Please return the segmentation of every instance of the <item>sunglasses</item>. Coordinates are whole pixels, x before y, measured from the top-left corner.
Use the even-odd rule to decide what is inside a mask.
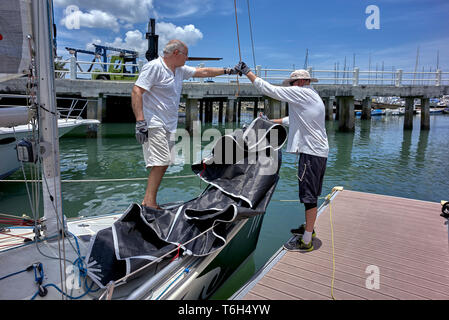
[[[189,56],[185,53],[179,50],[177,51],[182,54],[187,57]]]

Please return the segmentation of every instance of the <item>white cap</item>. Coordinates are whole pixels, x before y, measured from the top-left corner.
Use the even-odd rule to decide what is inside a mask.
[[[311,77],[308,71],[303,69],[298,69],[300,70],[295,70],[295,71],[291,73],[289,78],[284,80],[282,84],[285,86],[289,86],[292,84],[289,84],[295,80],[304,79],[309,80],[312,82],[318,82],[318,79],[314,78],[311,78]]]

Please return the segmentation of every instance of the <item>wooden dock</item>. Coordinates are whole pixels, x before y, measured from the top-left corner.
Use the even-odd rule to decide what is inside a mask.
[[[333,278],[333,297],[337,300],[390,300],[403,299],[412,300],[435,299],[449,299],[449,258],[448,231],[441,216],[441,204],[430,202],[344,190],[336,192],[328,205],[321,207],[315,228],[317,236],[314,240],[315,251],[309,252],[291,252],[281,248],[250,281],[231,297],[231,299],[256,300],[315,300],[332,299],[332,282]],[[333,242],[332,237],[330,218],[332,218]]]

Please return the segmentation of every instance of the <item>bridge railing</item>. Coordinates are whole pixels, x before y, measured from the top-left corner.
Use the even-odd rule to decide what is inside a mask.
[[[318,79],[320,84],[331,84],[359,86],[362,85],[399,86],[434,86],[449,85],[449,72],[444,72],[440,69],[435,71],[413,72],[404,71],[400,69],[388,71],[381,71],[361,70],[357,67],[352,70],[322,70],[309,67],[307,69],[312,76]],[[127,73],[104,72],[103,67],[98,71],[79,71],[78,69],[82,70],[81,65],[99,65],[104,66],[115,65],[118,63],[107,63],[96,61],[77,61],[73,55],[69,60],[56,60],[60,64],[69,64],[70,69],[65,69],[55,70],[58,78],[79,79],[91,79],[93,74],[114,75],[138,76],[138,73],[125,72]],[[256,66],[255,74],[270,83],[279,84],[285,79],[288,78],[293,69],[273,69]],[[220,76],[208,79],[202,78],[194,78],[188,81],[233,83],[238,81],[242,83],[246,83],[250,81],[245,77],[239,77],[227,75]],[[136,67],[141,70],[145,62],[140,59],[137,64],[125,64],[125,67]],[[203,63],[198,67],[205,67]]]

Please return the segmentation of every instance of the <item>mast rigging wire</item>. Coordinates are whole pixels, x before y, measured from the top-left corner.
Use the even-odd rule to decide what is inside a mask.
[[[238,44],[239,58],[239,62],[243,61],[242,60],[241,55],[240,41],[239,36],[239,31],[237,13],[237,9],[236,0],[234,0],[235,15],[236,23],[237,38]],[[238,88],[238,90],[236,94],[237,98],[239,96],[240,90],[239,80],[239,76],[237,73],[236,77]]]
[[[250,34],[252,46],[252,52],[253,58],[254,70],[256,70],[256,63],[255,56],[254,43],[252,30],[252,26],[250,10],[249,0],[247,0],[248,12],[249,22]]]

